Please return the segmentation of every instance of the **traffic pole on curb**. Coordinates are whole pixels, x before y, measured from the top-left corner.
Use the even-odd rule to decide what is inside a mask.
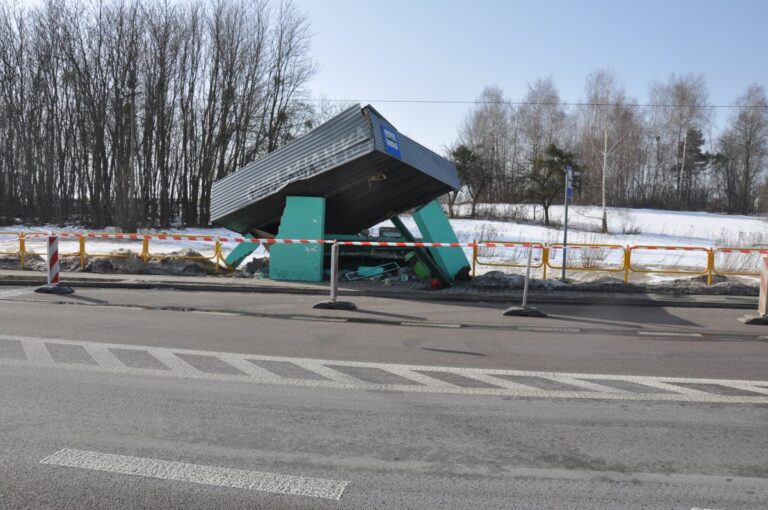
[[[61,285],[60,278],[60,269],[58,243],[58,236],[51,235],[47,237],[47,284],[35,290],[35,292],[42,293],[46,293],[60,295],[70,294],[74,292],[72,288]]]
[[[573,177],[573,169],[569,164],[565,169],[565,182],[564,205],[564,230],[563,247],[561,280],[566,282],[567,248],[568,220],[568,209],[569,199],[571,199],[573,195],[573,189],[572,185]]]
[[[330,282],[330,300],[316,304],[313,308],[318,309],[354,310],[358,309],[356,305],[347,301],[338,301],[338,272],[339,246],[336,240],[334,240],[331,246],[331,259]]]
[[[751,325],[768,325],[768,255],[761,255],[761,265],[760,282],[758,304],[758,315],[748,315],[737,319],[741,322]]]
[[[531,268],[532,264],[532,260],[533,244],[529,244],[525,277],[523,291],[522,302],[521,306],[513,306],[504,311],[503,315],[508,316],[541,317],[545,317],[548,315],[534,307],[527,306],[527,301]]]

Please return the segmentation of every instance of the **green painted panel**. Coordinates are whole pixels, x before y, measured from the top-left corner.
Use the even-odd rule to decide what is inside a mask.
[[[261,245],[257,243],[245,242],[237,245],[227,256],[225,260],[226,264],[234,268],[237,268],[243,260]],[[250,234],[247,234],[243,237],[250,239],[254,236]]]
[[[382,275],[384,272],[384,268],[380,266],[358,266],[357,276],[364,278],[367,278]]]
[[[432,201],[418,210],[413,215],[414,221],[418,227],[424,242],[458,242],[458,239],[447,217],[437,201]],[[429,248],[428,250],[438,266],[452,279],[463,269],[470,266],[468,259],[461,248]]]
[[[305,281],[320,281],[324,280],[323,253],[323,244],[308,244],[296,245],[274,244],[270,249],[270,257],[269,274],[271,279],[280,280]],[[316,197],[287,197],[277,236],[280,239],[324,239],[325,217],[325,199]]]

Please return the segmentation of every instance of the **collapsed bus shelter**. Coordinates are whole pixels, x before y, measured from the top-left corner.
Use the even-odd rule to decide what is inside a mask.
[[[454,164],[401,133],[372,107],[356,105],[280,149],[244,166],[232,174],[214,183],[211,196],[211,222],[248,236],[290,239],[365,239],[360,234],[385,220],[392,220],[404,240],[414,240],[397,215],[416,208],[413,217],[425,242],[456,242],[456,236],[435,198],[459,187],[458,175]],[[321,281],[325,274],[323,244],[305,245],[273,245],[270,250],[269,278],[286,280]],[[432,248],[415,254],[436,278],[446,285],[470,265],[460,248]],[[231,254],[233,263],[250,248],[243,246]]]

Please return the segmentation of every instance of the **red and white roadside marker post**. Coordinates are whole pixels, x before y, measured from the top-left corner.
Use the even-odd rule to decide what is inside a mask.
[[[768,325],[768,255],[761,255],[761,265],[760,286],[758,302],[758,316],[745,316],[739,320],[747,324],[758,325]]]
[[[35,290],[35,292],[42,293],[47,293],[61,295],[70,294],[74,292],[72,288],[61,285],[60,280],[60,268],[58,242],[58,236],[51,235],[47,237],[47,284]]]

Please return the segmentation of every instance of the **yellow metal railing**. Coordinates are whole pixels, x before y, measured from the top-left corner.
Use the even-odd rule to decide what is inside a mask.
[[[723,254],[736,253],[758,257],[762,254],[768,255],[768,248],[711,248],[696,246],[641,245],[624,246],[613,244],[593,244],[567,244],[566,269],[570,271],[591,271],[611,273],[623,273],[624,282],[629,283],[632,273],[696,275],[706,275],[708,285],[712,285],[714,275],[757,276],[761,273],[757,270],[759,261],[755,261],[755,271],[740,268],[748,267],[751,263],[742,263],[737,270],[722,267],[722,263],[717,256]],[[654,266],[647,265],[640,266],[635,255],[644,251],[664,252],[668,251],[699,252],[703,254],[702,267]],[[541,262],[530,267],[535,269],[543,268],[545,279],[547,268],[554,270],[562,270],[561,257],[563,246],[560,242],[547,245],[536,243],[519,243],[530,244],[542,250]],[[472,274],[476,276],[478,266],[487,266],[516,268],[525,267],[522,263],[491,262],[482,260],[478,248],[473,247]],[[610,251],[622,252],[620,256],[615,257],[613,262],[606,264],[605,259],[611,259]]]
[[[152,260],[184,260],[211,261],[215,266],[215,271],[219,273],[222,267],[228,270],[234,270],[226,262],[222,250],[222,243],[215,236],[183,234],[154,234],[150,235],[138,234],[121,234],[118,240],[123,241],[141,241],[141,252],[126,253],[92,254],[87,251],[87,240],[95,241],[103,238],[116,239],[113,237],[107,237],[97,233],[65,233],[60,235],[60,239],[77,238],[78,248],[75,252],[61,252],[59,257],[78,257],[80,268],[85,268],[89,258],[97,256],[101,258],[124,259],[135,257],[140,258],[146,263]],[[179,255],[158,253],[154,254],[150,251],[150,237],[160,242],[184,240],[193,242],[214,243],[214,252],[212,256],[200,255]],[[20,260],[20,268],[24,269],[26,259],[31,256],[46,256],[45,249],[41,252],[29,249],[30,242],[45,242],[48,233],[40,232],[0,232],[0,241],[4,235],[11,235],[15,237],[18,244],[18,249],[13,251],[0,251],[0,255],[7,255],[18,256]]]
[[[638,245],[627,247],[629,254],[627,262],[627,268],[628,272],[652,274],[670,274],[693,275],[707,275],[707,285],[712,285],[713,263],[713,252],[712,248],[688,246]],[[706,263],[704,267],[700,269],[696,268],[692,269],[685,268],[681,269],[676,267],[672,268],[637,267],[632,265],[632,253],[639,250],[643,250],[659,252],[668,251],[701,252],[706,255]]]
[[[565,245],[556,243],[549,245],[547,264],[551,269],[558,270],[563,270],[562,262],[558,266],[557,262],[562,260],[560,253],[564,248],[566,252],[565,270],[609,272],[625,272],[626,264],[626,249],[623,245],[607,244],[581,244],[577,243]],[[607,266],[602,264],[603,260],[608,258],[606,252],[617,251],[621,251],[621,260],[622,262],[620,266],[610,265]],[[579,266],[572,263],[578,259],[583,263]]]
[[[476,244],[473,246],[472,269],[472,275],[476,277],[477,266],[504,267],[526,267],[528,263],[496,262],[485,262],[481,260],[480,248]],[[543,272],[543,278],[547,278],[547,263],[546,265],[548,247],[542,243],[530,242],[521,242],[517,248],[540,250],[541,254],[539,262],[531,266],[532,270],[541,268]],[[480,243],[485,242],[495,242],[493,241],[480,241]],[[505,248],[493,248],[488,249],[503,249]]]
[[[761,255],[768,255],[768,248],[750,248],[728,247],[722,247],[713,249],[712,272],[715,275],[732,276],[759,276],[760,272],[756,270],[752,271],[744,270],[744,268],[750,266],[749,261],[736,264],[737,267],[730,267],[732,268],[723,267],[725,261],[718,260],[718,255],[730,258],[746,255],[752,258],[756,258],[754,266],[759,267],[759,259]]]

